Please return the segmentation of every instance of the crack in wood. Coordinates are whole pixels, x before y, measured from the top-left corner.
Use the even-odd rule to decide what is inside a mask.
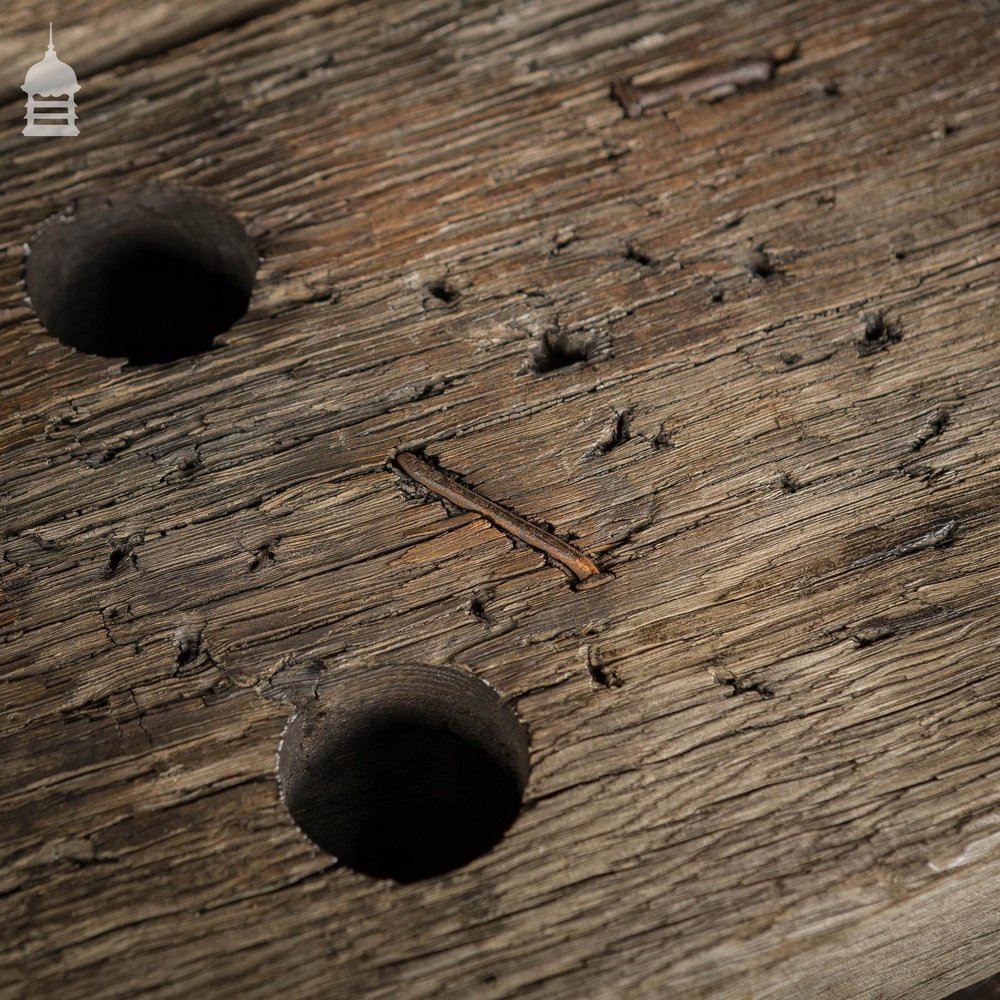
[[[633,415],[633,409],[629,407],[615,411],[615,418],[611,426],[598,442],[586,453],[585,457],[590,458],[605,455],[631,439],[631,419]]]
[[[911,452],[918,452],[931,440],[941,435],[947,428],[950,422],[951,416],[950,411],[943,409],[939,409],[932,415],[920,430],[909,447]]]
[[[849,569],[856,569],[910,555],[931,548],[942,548],[951,544],[955,539],[958,528],[957,520],[952,519],[934,527],[918,537],[909,539],[885,549],[870,553],[855,560],[850,565]]]

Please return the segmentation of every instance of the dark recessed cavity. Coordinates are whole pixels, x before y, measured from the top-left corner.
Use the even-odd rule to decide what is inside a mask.
[[[370,876],[411,882],[453,871],[493,848],[517,816],[529,771],[529,743],[526,731],[512,708],[488,684],[463,671],[437,667],[379,667],[340,681],[333,693],[295,715],[287,728],[277,758],[283,802],[306,836],[349,868]]]
[[[747,257],[747,267],[751,276],[766,280],[779,273],[778,269],[770,256],[762,246],[756,246],[749,253]]]
[[[648,267],[656,265],[658,262],[657,258],[637,242],[632,239],[626,243],[625,258],[642,266]]]
[[[460,292],[447,281],[442,279],[429,282],[426,287],[431,297],[435,300],[445,305],[454,305],[458,300]]]
[[[31,242],[25,268],[26,289],[34,311],[47,331],[65,344],[92,355],[127,358],[132,365],[165,362],[207,351],[215,338],[243,316],[249,305],[259,258],[246,230],[224,207],[208,197],[181,190],[148,187],[123,196],[85,201],[44,225]]]
[[[782,472],[778,479],[778,485],[782,493],[789,495],[796,493],[801,487],[800,483],[788,472]]]
[[[583,332],[570,332],[556,329],[546,331],[536,343],[530,362],[530,370],[538,374],[546,374],[579,364],[588,363],[609,352],[593,336]]]
[[[884,350],[889,346],[900,341],[903,336],[902,329],[898,323],[888,318],[885,313],[880,310],[865,314],[862,318],[864,326],[863,337],[855,342],[859,356],[868,356]]]

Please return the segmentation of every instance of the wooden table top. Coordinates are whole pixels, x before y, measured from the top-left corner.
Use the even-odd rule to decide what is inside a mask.
[[[1000,759],[997,746],[1000,433],[1000,77],[1000,8],[989,0],[680,2],[329,0],[60,4],[53,42],[78,79],[76,137],[25,138],[22,73],[46,52],[48,11],[14,0],[4,11],[0,199],[0,997],[43,998],[802,998],[940,998],[1000,966]],[[397,698],[503,759],[521,807],[497,843],[452,870],[402,882],[341,864],[302,835],[280,798],[276,753],[291,716],[366,720],[376,697]],[[464,507],[408,474],[397,456],[410,455],[495,508]],[[207,287],[161,294],[172,266],[210,275]],[[194,347],[205,322],[250,306],[232,328]],[[281,780],[292,786],[317,730],[306,727]],[[472,772],[461,795],[493,794]],[[562,545],[594,564],[574,574]],[[415,777],[436,750],[412,750]]]

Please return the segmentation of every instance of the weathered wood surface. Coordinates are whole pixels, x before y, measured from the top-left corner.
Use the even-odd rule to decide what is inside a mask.
[[[2,766],[0,770],[0,995],[7,997],[880,997],[935,998],[995,971],[1000,945],[1000,794],[997,737],[1000,412],[997,6],[988,2],[515,3],[298,3],[283,4],[73,4],[60,9],[59,55],[80,71],[79,139],[23,139],[19,91],[3,94],[0,337]],[[339,869],[302,839],[279,801],[274,774],[276,745],[292,707],[336,685],[339,672],[387,662],[463,663],[512,698],[531,732],[533,768],[522,813],[498,848],[456,873],[403,887]],[[147,180],[177,181],[223,196],[253,233],[263,259],[251,311],[209,354],[147,369],[78,354],[45,335],[21,296],[22,246],[42,219],[75,199]],[[475,516],[405,495],[385,456],[418,445],[477,490],[570,538],[615,578],[588,591]],[[799,51],[767,81],[711,101],[678,98],[629,120],[608,94],[616,76],[663,80],[794,44]],[[41,55],[48,12],[18,0],[5,9],[4,63],[12,80]],[[588,360],[539,375],[531,366],[546,337]],[[881,311],[901,334],[864,343],[865,315]]]

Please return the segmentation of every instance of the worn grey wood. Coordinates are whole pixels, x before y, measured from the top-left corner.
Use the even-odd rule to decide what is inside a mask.
[[[4,92],[0,208],[0,483],[0,734],[0,995],[14,997],[901,997],[931,1000],[994,971],[1000,946],[1000,803],[997,748],[998,412],[998,13],[991,3],[749,2],[300,3],[278,4],[72,4],[55,25],[62,59],[80,52],[79,139],[23,139],[19,90]],[[522,813],[498,848],[454,874],[401,887],[339,869],[302,839],[280,803],[274,773],[278,739],[294,706],[335,688],[339,673],[391,662],[466,665],[511,698],[531,732],[533,766]],[[75,199],[147,181],[186,184],[224,197],[255,238],[263,260],[250,313],[205,355],[142,369],[76,353],[45,334],[22,298],[23,244],[43,220]],[[385,458],[395,448],[422,447],[476,490],[571,539],[615,578],[589,591],[479,518],[406,493]],[[618,76],[646,83],[765,55],[797,42],[797,56],[753,87],[670,101],[629,120],[609,93]],[[41,54],[48,14],[18,0],[5,13],[4,61],[12,80]],[[546,342],[585,360],[538,374]]]

